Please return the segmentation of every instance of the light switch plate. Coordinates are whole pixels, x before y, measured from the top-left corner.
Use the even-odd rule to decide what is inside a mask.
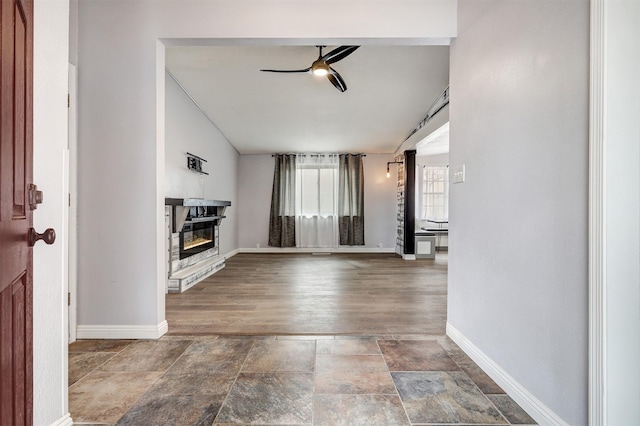
[[[454,184],[458,183],[462,183],[465,182],[465,165],[463,164],[464,165],[459,165],[454,167],[453,174],[453,182]]]

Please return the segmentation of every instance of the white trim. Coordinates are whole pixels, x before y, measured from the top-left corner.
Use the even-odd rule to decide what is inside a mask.
[[[51,424],[50,426],[72,426],[74,423],[69,412],[59,419]]]
[[[228,259],[232,257],[241,252],[241,249],[236,248],[236,249],[229,252],[222,257],[226,257],[224,258]]]
[[[68,129],[68,186],[69,200],[66,210],[67,232],[67,242],[68,246],[67,251],[67,280],[68,284],[67,288],[69,300],[68,309],[68,333],[69,343],[75,342],[77,332],[76,328],[77,324],[77,193],[77,90],[77,67],[69,62],[68,81],[69,86]]]
[[[520,384],[494,361],[470,341],[464,335],[448,322],[446,323],[446,334],[488,375],[518,404],[537,422],[541,425],[568,425],[549,408],[539,400]]]
[[[159,324],[166,323],[166,296],[167,278],[165,250],[166,250],[165,233],[165,190],[164,186],[165,168],[165,70],[165,46],[160,40],[156,40],[156,98],[155,102],[156,110],[156,148],[155,152],[156,172],[155,178],[156,194],[156,214],[155,218],[156,228],[155,243],[156,247],[156,320]]]
[[[605,242],[606,232],[605,225],[606,221],[605,206],[606,201],[605,184],[605,161],[606,157],[605,142],[606,47],[606,9],[605,0],[590,0],[590,106],[589,129],[589,309],[589,376],[588,380],[589,390],[588,407],[589,425],[600,426],[606,424],[607,396],[605,384],[606,372],[606,248]]]
[[[336,248],[298,248],[294,247],[288,248],[267,247],[263,248],[242,248],[236,249],[234,254],[241,253],[319,253],[317,252],[324,253],[395,253],[395,248],[370,248],[344,247]]]
[[[125,325],[77,325],[77,339],[158,339],[168,331],[168,324],[166,320],[155,326]]]

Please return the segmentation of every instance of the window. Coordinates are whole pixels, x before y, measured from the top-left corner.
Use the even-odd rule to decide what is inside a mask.
[[[324,165],[313,164],[315,165],[303,165],[299,170],[299,174],[298,185],[300,201],[300,215],[308,217],[318,216],[323,217],[336,216],[336,209],[335,189],[337,182],[337,167],[330,165],[322,164]]]
[[[338,156],[329,154],[321,155],[311,154],[307,155],[298,155],[296,161],[296,247],[338,247],[337,199],[338,171]]]
[[[423,167],[422,184],[423,191],[422,196],[422,207],[421,211],[423,219],[433,219],[448,220],[448,166],[427,166]]]

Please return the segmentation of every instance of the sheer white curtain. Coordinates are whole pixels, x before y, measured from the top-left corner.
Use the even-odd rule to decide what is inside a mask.
[[[338,247],[338,226],[337,213],[338,201],[337,197],[338,181],[338,155],[328,154],[317,155],[313,154],[299,155],[296,160],[296,247]]]

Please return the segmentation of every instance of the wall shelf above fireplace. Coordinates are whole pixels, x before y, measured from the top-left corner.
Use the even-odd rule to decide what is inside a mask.
[[[210,200],[195,198],[165,198],[165,205],[171,206],[172,210],[172,232],[181,232],[185,223],[214,222],[215,227],[219,225],[222,219],[226,217],[224,214],[226,208],[231,205],[231,201]]]
[[[179,198],[165,198],[165,205],[181,206],[190,207],[200,207],[209,206],[224,207],[231,206],[231,201],[209,200],[197,198],[189,198],[185,199]]]

